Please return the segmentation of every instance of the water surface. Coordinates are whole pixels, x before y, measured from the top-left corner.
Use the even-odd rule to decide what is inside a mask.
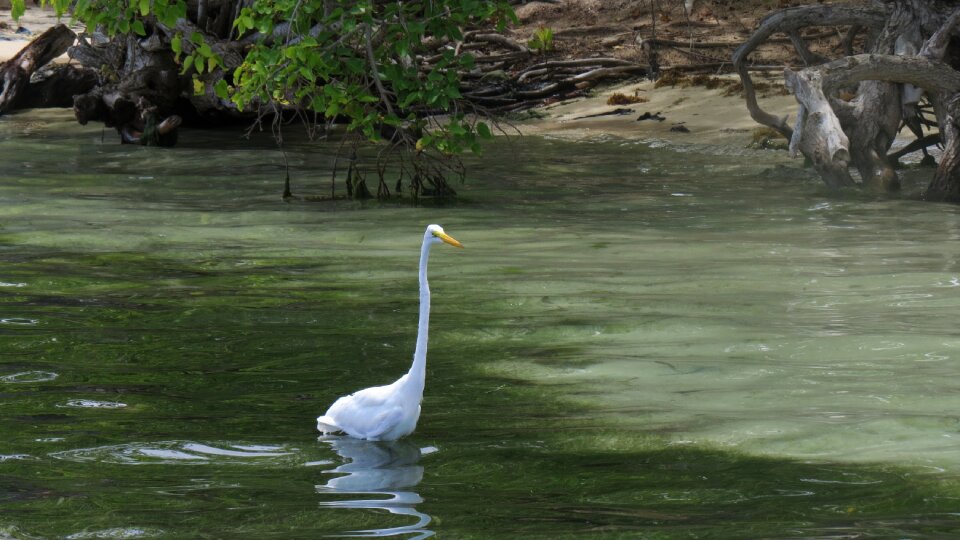
[[[327,535],[464,538],[660,537],[942,537],[960,532],[957,361],[960,340],[951,316],[958,306],[960,216],[954,207],[828,191],[797,163],[775,153],[643,141],[528,139],[495,145],[471,163],[458,204],[432,204],[280,201],[283,159],[267,139],[241,142],[214,132],[186,132],[180,148],[162,150],[115,145],[113,134],[76,125],[66,112],[46,111],[0,118],[0,352],[0,538],[310,538]],[[412,437],[389,445],[321,437],[314,432],[314,419],[337,395],[390,381],[408,369],[416,325],[416,256],[424,225],[442,223],[467,249],[437,249],[431,260],[433,311],[427,387],[420,427]],[[325,195],[335,147],[301,142],[289,146],[296,195]],[[926,173],[907,173],[908,191]]]

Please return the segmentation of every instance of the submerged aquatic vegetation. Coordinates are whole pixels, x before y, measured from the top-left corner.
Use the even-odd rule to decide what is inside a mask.
[[[949,382],[955,343],[945,292],[955,285],[950,255],[937,248],[950,239],[952,217],[916,212],[910,202],[823,198],[815,180],[779,166],[777,154],[736,149],[743,155],[720,156],[617,140],[525,140],[521,159],[510,144],[492,149],[461,206],[334,211],[257,197],[276,170],[235,177],[237,163],[257,164],[256,153],[236,152],[197,176],[184,172],[203,158],[185,150],[172,157],[92,146],[88,152],[89,176],[65,175],[44,158],[52,140],[23,140],[17,156],[34,167],[5,174],[32,186],[2,184],[4,282],[24,285],[0,288],[0,317],[36,323],[0,325],[0,433],[1,535],[92,538],[99,534],[297,538],[362,530],[458,538],[725,537],[832,536],[856,531],[866,536],[950,536],[958,533],[956,458],[947,436],[956,432]],[[469,245],[454,268],[438,264],[430,277],[434,292],[429,383],[418,431],[401,446],[361,446],[316,437],[313,420],[335,397],[359,387],[388,383],[407,369],[415,333],[417,288],[412,260],[423,223],[448,222]],[[149,155],[168,175],[148,182],[131,176]],[[302,148],[294,161],[309,170],[317,154]]]

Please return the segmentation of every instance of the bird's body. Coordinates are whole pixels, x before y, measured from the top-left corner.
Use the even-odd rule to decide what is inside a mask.
[[[412,433],[418,421],[425,382],[425,370],[430,308],[430,294],[426,272],[430,249],[433,244],[443,242],[459,247],[463,247],[459,242],[444,233],[442,227],[430,224],[425,231],[421,251],[419,277],[420,293],[420,303],[418,333],[413,362],[409,371],[392,384],[367,388],[337,399],[325,413],[317,419],[317,429],[325,434],[341,431],[354,438],[371,440],[388,441],[396,440]]]
[[[341,431],[352,437],[360,439],[389,441],[399,439],[413,432],[419,418],[423,384],[419,386],[419,391],[410,383],[411,379],[410,374],[406,374],[390,385],[367,388],[346,396],[341,397],[329,408],[325,414],[317,419],[319,430],[324,433]]]

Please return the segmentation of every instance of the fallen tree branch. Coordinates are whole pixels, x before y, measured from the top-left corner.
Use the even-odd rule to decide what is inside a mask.
[[[902,157],[910,153],[940,144],[940,133],[930,133],[921,138],[916,139],[901,149],[887,155],[887,159],[892,162],[896,162]]]
[[[666,67],[662,68],[662,71],[667,72],[673,71],[678,72],[703,71],[715,71],[724,70],[733,71],[735,66],[730,62],[714,62],[707,63],[683,65]],[[781,65],[752,65],[744,67],[749,71],[764,72],[781,72],[789,67]]]
[[[556,30],[553,35],[556,40],[556,38],[579,37],[594,34],[601,34],[624,33],[634,31],[630,27],[609,25],[598,25],[594,26],[585,26],[565,28]]]
[[[528,57],[529,53],[517,52],[510,53],[507,53],[495,55],[479,56],[474,57],[475,63],[490,63],[506,61],[514,61]]]
[[[561,91],[568,90],[573,85],[562,81],[548,84],[536,90],[520,91],[515,92],[516,96],[523,99],[531,99],[546,98]]]
[[[385,87],[378,73],[379,69],[374,52],[372,42],[372,33],[371,28],[368,24],[364,30],[364,38],[366,55],[371,67],[370,71],[381,100],[390,116],[395,115],[391,100]]]
[[[528,70],[533,69],[561,67],[592,66],[617,66],[634,65],[635,63],[630,61],[617,58],[601,57],[595,58],[588,58],[564,60],[557,60],[544,62],[532,65],[527,68]]]
[[[594,69],[578,75],[565,79],[566,82],[575,84],[579,82],[589,81],[618,76],[623,74],[640,73],[646,73],[649,68],[645,65],[637,64],[630,66],[606,67]]]
[[[22,100],[18,100],[18,106],[24,108],[49,108],[56,107],[66,108],[74,106],[74,97],[88,92],[99,83],[98,73],[94,70],[70,64],[62,64],[49,69],[44,69],[34,74]]]
[[[737,48],[732,57],[733,64],[743,83],[746,104],[752,118],[759,123],[775,129],[788,139],[792,138],[794,131],[786,124],[786,117],[778,117],[764,111],[759,105],[746,62],[748,55],[776,32],[790,33],[805,27],[832,25],[838,26],[857,25],[876,28],[882,27],[885,21],[885,10],[879,9],[826,5],[784,9],[773,13],[762,20],[759,27],[749,39]]]
[[[76,34],[62,23],[50,28],[38,36],[8,61],[0,65],[0,114],[19,106],[22,101],[28,97],[26,90],[30,84],[31,75],[57,57],[66,52],[76,39]]]
[[[850,142],[823,89],[823,76],[819,68],[808,68],[798,72],[785,69],[785,79],[787,87],[801,105],[796,122],[796,129],[791,131],[789,149],[794,156],[798,150],[813,161],[814,166],[824,179],[828,186],[836,188],[855,184],[848,170],[851,157],[849,149]]]
[[[470,41],[477,42],[488,43],[502,46],[512,50],[525,53],[530,54],[531,50],[526,46],[507,37],[499,34],[485,33],[468,33],[464,37],[464,42]]]
[[[733,48],[739,45],[737,42],[704,42],[682,41],[660,38],[638,38],[637,42],[641,45],[645,43],[656,46],[663,46],[679,48]]]
[[[831,95],[839,88],[866,80],[877,80],[901,83],[908,83],[922,88],[931,93],[953,93],[960,90],[960,73],[941,61],[918,56],[861,54],[843,58],[811,68],[805,69],[799,73],[815,70],[821,74],[823,91],[827,95]]]
[[[915,56],[863,54],[844,58],[796,72],[785,69],[785,78],[788,89],[794,94],[801,105],[796,128],[792,133],[790,146],[792,153],[798,149],[811,160],[828,185],[835,187],[854,184],[848,170],[851,159],[851,145],[830,99],[839,88],[867,80],[906,83],[922,88],[933,96],[953,95],[960,90],[960,73],[941,61]]]

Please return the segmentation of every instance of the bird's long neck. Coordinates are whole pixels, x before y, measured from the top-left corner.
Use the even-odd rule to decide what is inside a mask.
[[[409,372],[408,382],[422,395],[425,381],[425,370],[428,339],[428,333],[430,309],[430,293],[427,275],[427,268],[431,244],[425,240],[421,249],[419,268],[419,285],[420,297],[418,330],[413,362]]]

